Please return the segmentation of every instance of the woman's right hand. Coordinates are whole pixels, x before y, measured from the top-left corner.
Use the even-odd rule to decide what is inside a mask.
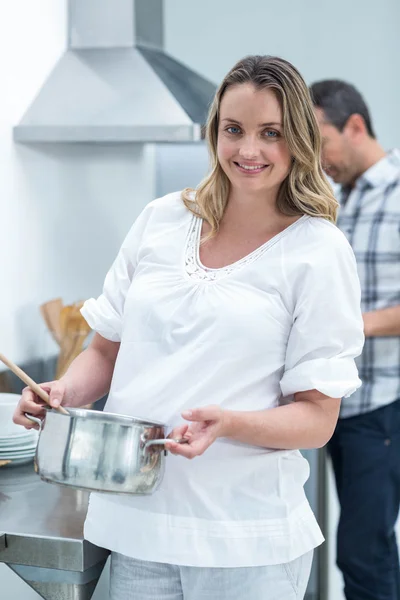
[[[27,429],[39,429],[39,426],[28,419],[24,414],[27,413],[38,418],[43,419],[45,415],[45,411],[44,407],[48,405],[28,387],[23,390],[21,398],[15,410],[13,417],[13,422],[23,426]],[[60,380],[40,384],[40,387],[44,389],[50,396],[50,406],[56,408],[60,406],[65,399],[66,391],[65,384]]]

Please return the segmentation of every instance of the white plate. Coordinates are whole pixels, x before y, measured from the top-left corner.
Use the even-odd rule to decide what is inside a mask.
[[[0,441],[0,451],[2,448],[19,447],[23,447],[30,446],[34,444],[37,444],[38,440],[38,436],[32,436],[22,440],[18,439],[16,440],[12,440],[12,439],[6,442],[2,441]]]
[[[37,442],[38,442],[36,438],[31,438],[27,440],[25,440],[22,442],[17,441],[11,442],[7,444],[2,444],[4,443],[0,442],[0,452],[4,452],[6,450],[28,450],[29,448],[33,448],[37,446]]]
[[[0,444],[0,453],[16,451],[28,451],[32,450],[36,448],[37,444],[36,440],[33,440],[31,443],[23,444],[4,445]]]
[[[22,441],[17,440],[13,440],[6,443],[4,442],[0,442],[0,450],[4,449],[15,448],[20,448],[29,447],[37,444],[37,438],[33,437],[32,438],[28,438]]]
[[[0,460],[7,460],[7,459],[24,457],[33,456],[35,455],[35,450],[28,450],[30,451],[18,452],[0,452]]]
[[[38,435],[38,431],[33,429],[31,430],[26,430],[22,432],[17,432],[12,434],[6,435],[0,435],[0,444],[4,442],[5,443],[9,442],[10,441],[23,441],[25,438],[28,439]],[[18,425],[19,429],[22,429],[19,427]]]
[[[27,452],[33,452],[36,450],[36,446],[31,445],[28,447],[26,446],[14,448],[8,448],[0,447],[0,455],[9,454],[17,452],[19,453],[22,452],[26,453]]]
[[[17,404],[21,397],[21,394],[0,393],[0,435],[6,435],[11,434],[15,431],[18,431],[18,426],[12,422],[12,418]]]
[[[20,454],[34,454],[36,450],[36,447],[31,447],[27,448],[22,448],[12,449],[0,448],[0,458],[5,456]]]
[[[21,437],[10,436],[9,438],[0,438],[0,446],[5,446],[25,444],[31,444],[34,442],[36,442],[39,436],[37,430]]]
[[[15,438],[15,439],[19,439],[31,435],[32,431],[38,431],[36,430],[30,429],[32,430],[27,430],[21,429],[23,428],[19,426],[15,426],[19,428],[18,429],[12,433],[6,434],[0,434],[0,440],[7,440]]]
[[[13,404],[16,405],[21,397],[21,394],[9,393],[4,392],[6,393],[0,393],[0,406],[3,405]]]
[[[32,443],[22,445],[4,446],[0,446],[0,454],[8,453],[13,452],[27,452],[32,451],[36,449],[37,443]]]

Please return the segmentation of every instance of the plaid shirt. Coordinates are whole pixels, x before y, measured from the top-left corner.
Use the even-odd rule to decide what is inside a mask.
[[[357,181],[355,187],[350,191],[343,188],[339,195],[340,207],[338,225],[351,244],[356,258],[362,293],[362,312],[382,309],[400,304],[400,150],[392,150],[382,159],[365,172]],[[370,411],[400,399],[400,337],[374,337],[366,339],[362,355],[356,360],[363,385],[351,396],[342,401],[341,417],[349,417]]]

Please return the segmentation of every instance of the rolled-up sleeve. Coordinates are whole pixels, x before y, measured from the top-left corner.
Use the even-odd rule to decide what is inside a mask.
[[[137,262],[137,258],[141,240],[151,212],[151,204],[149,204],[138,217],[125,239],[115,260],[107,274],[104,282],[102,294],[97,299],[91,298],[86,300],[80,312],[92,329],[108,340],[117,342],[121,340],[124,308],[126,296],[132,281]]]
[[[344,236],[337,231],[337,235],[327,241],[326,247],[311,257],[304,273],[296,279],[293,293],[295,304],[292,329],[289,336],[286,353],[285,370],[280,383],[282,393],[285,398],[299,392],[315,389],[327,396],[338,398],[350,396],[361,384],[354,359],[361,354],[364,342],[363,323],[360,305],[360,287],[354,255],[352,250]]]

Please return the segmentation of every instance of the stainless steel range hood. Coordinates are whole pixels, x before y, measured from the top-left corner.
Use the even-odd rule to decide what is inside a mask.
[[[68,0],[68,48],[58,62],[19,124],[14,129],[14,140],[20,142],[186,142],[201,140],[201,127],[205,122],[208,108],[216,89],[213,84],[164,52],[163,0]]]

